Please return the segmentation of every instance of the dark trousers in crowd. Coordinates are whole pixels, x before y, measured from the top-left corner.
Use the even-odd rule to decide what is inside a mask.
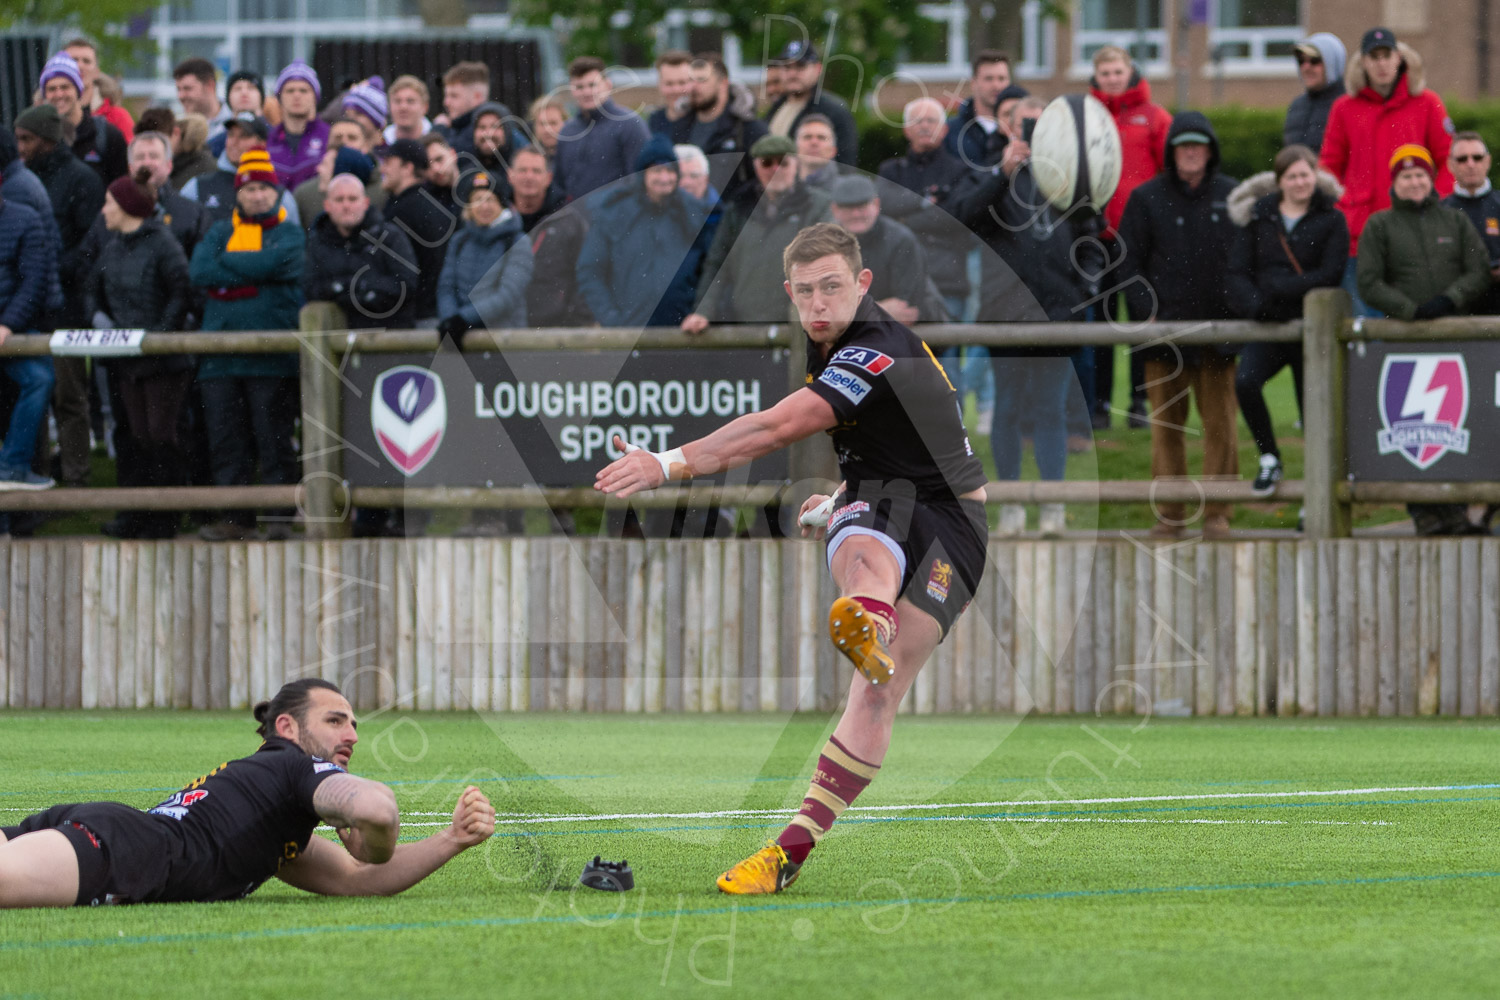
[[[1112,404],[1114,384],[1117,346],[1110,345],[1094,348],[1094,388],[1095,412],[1106,414],[1112,412]],[[1144,387],[1146,379],[1144,362],[1140,353],[1125,347],[1129,357],[1129,406],[1144,405],[1149,393]]]
[[[64,486],[84,486],[89,480],[90,422],[89,359],[81,357],[61,357],[54,359],[55,385],[53,396],[54,413],[58,431],[59,477]]]
[[[254,484],[257,468],[263,485],[291,485],[299,482],[299,460],[292,441],[299,410],[299,381],[290,377],[240,376],[199,380],[215,486],[241,486]],[[255,513],[250,510],[224,511],[224,519],[246,530],[254,527]],[[291,518],[291,510],[277,512],[278,517]]]
[[[1280,456],[1274,433],[1272,420],[1265,402],[1263,387],[1284,368],[1290,366],[1293,375],[1295,395],[1300,418],[1303,398],[1303,352],[1301,343],[1252,343],[1246,345],[1240,356],[1235,382],[1235,390],[1241,412],[1261,454]]]
[[[117,479],[122,486],[151,487],[170,487],[183,485],[186,477],[186,464],[181,442],[182,413],[194,374],[190,369],[140,377],[113,377],[114,393],[120,404],[120,415],[127,431],[120,437],[129,454],[118,462]],[[131,511],[121,515],[121,524],[127,537],[170,538],[175,536],[180,516],[177,511]]]

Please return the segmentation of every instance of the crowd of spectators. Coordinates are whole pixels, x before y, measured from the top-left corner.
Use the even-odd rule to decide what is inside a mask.
[[[917,98],[902,110],[907,150],[869,174],[855,169],[860,138],[849,106],[822,86],[824,62],[814,46],[794,41],[769,66],[759,95],[733,79],[719,55],[664,52],[656,62],[661,105],[641,115],[616,102],[603,60],[579,57],[568,66],[568,86],[517,112],[493,98],[489,66],[463,61],[444,74],[440,94],[415,76],[369,77],[330,93],[309,64],[294,60],[271,81],[241,70],[221,83],[211,62],[190,58],[173,69],[179,110],[151,106],[135,120],[114,100],[91,43],[75,39],[48,60],[37,81],[38,100],[0,134],[0,342],[11,333],[73,328],[219,331],[297,329],[305,305],[331,304],[349,329],[426,326],[457,340],[474,328],[675,326],[692,335],[721,322],[786,322],[780,252],[803,226],[833,220],[859,237],[878,305],[901,322],[1297,319],[1309,289],[1345,286],[1361,313],[1411,319],[1500,309],[1500,198],[1489,186],[1490,152],[1477,133],[1454,133],[1440,97],[1426,88],[1421,57],[1386,28],[1372,28],[1351,58],[1336,35],[1317,33],[1295,47],[1303,91],[1287,110],[1284,147],[1268,171],[1241,182],[1223,175],[1214,123],[1201,111],[1166,112],[1126,51],[1107,46],[1094,53],[1090,91],[1114,117],[1123,145],[1122,181],[1098,214],[1056,212],[1037,191],[1029,137],[1046,103],[1016,82],[1003,52],[979,52],[962,102]],[[294,356],[241,354],[122,359],[90,365],[80,358],[5,359],[7,425],[0,457],[0,488],[35,489],[88,482],[90,443],[106,410],[122,486],[289,484],[297,480],[298,361]],[[1254,491],[1272,496],[1284,469],[1262,388],[1288,366],[1302,402],[1301,353],[1280,343],[1188,348],[1165,344],[1129,352],[1131,398],[1113,409],[1115,348],[953,349],[943,357],[960,393],[972,394],[1001,479],[1018,479],[1028,441],[1043,479],[1063,479],[1067,457],[1116,416],[1150,429],[1153,476],[1185,476],[1190,401],[1202,420],[1205,477],[1239,477],[1238,416],[1242,412],[1260,455]],[[177,513],[121,514],[105,530],[120,537],[171,538],[182,525]],[[1412,508],[1421,533],[1477,532],[1461,506]],[[242,539],[256,533],[256,512],[232,510],[200,526],[205,539]],[[398,512],[363,511],[355,524],[362,535],[405,531]],[[1181,508],[1159,504],[1154,536],[1178,537],[1187,523]],[[1229,533],[1228,507],[1205,508],[1205,536]],[[1039,528],[1048,536],[1065,530],[1063,506],[1044,505]],[[1025,530],[1023,507],[1001,510],[1001,533]],[[281,511],[264,533],[285,535],[291,518]],[[56,456],[48,455],[47,407],[56,423]]]

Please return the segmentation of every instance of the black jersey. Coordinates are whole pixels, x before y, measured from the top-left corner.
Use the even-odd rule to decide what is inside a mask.
[[[314,791],[322,781],[345,770],[335,764],[310,755],[291,741],[272,736],[251,756],[226,762],[151,809],[147,815],[164,827],[172,856],[167,880],[156,895],[141,901],[214,901],[240,898],[249,894],[305,849],[320,820],[312,805]]]
[[[959,396],[932,351],[914,332],[894,319],[866,294],[859,303],[853,321],[831,348],[825,363],[818,346],[809,340],[807,386],[830,404],[839,422],[830,432],[842,474],[852,493],[861,485],[910,483],[910,487],[895,486],[898,493],[914,490],[916,499],[927,502],[946,501],[985,485],[987,478],[963,428]]]

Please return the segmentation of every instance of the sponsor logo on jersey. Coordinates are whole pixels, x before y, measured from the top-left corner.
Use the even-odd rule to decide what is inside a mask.
[[[334,763],[314,760],[313,770],[315,774],[331,771],[337,771],[342,772],[345,770]]]
[[[431,461],[441,444],[446,427],[447,409],[442,380],[429,369],[404,364],[384,372],[375,382],[371,407],[372,428],[382,454],[407,477],[413,476]]]
[[[862,501],[856,501],[839,508],[832,513],[826,529],[831,532],[848,521],[852,520],[862,513],[869,511],[869,503]]]
[[[949,594],[953,572],[952,565],[941,560],[934,560],[926,587],[927,595],[939,603],[945,603]]]
[[[201,789],[194,789],[176,792],[157,806],[148,811],[152,814],[167,816],[179,821],[185,818],[190,807],[208,796],[209,792]]]
[[[1464,428],[1469,402],[1469,394],[1465,361],[1462,354],[1390,354],[1384,360],[1378,392],[1380,414],[1383,428],[1376,433],[1379,454],[1399,453],[1420,470],[1428,469],[1450,451],[1468,454],[1470,432]]]
[[[893,358],[881,352],[866,348],[856,347],[846,347],[835,353],[830,360],[829,364],[841,362],[856,365],[873,374],[880,374],[893,364]]]
[[[853,403],[858,404],[869,394],[871,387],[866,381],[851,373],[843,370],[830,367],[825,370],[819,379],[821,383],[827,385],[847,398]]]

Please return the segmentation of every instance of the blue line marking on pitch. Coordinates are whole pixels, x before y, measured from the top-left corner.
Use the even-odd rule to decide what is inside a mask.
[[[1198,811],[1361,806],[1380,805],[1420,805],[1494,801],[1500,801],[1497,796],[1392,800],[1340,800],[1324,802],[1283,802],[1211,804],[1205,805],[1032,811],[965,814],[938,814],[930,816],[850,817],[846,815],[839,819],[839,825],[909,822],[914,823],[967,820],[1007,819],[1021,821],[1053,817]],[[784,819],[768,823],[750,822],[743,823],[670,826],[666,827],[562,830],[540,829],[511,832],[496,832],[496,838],[517,838],[541,836],[563,836],[681,832],[744,829],[778,828],[785,825]]]
[[[1413,884],[1500,878],[1500,872],[1458,872],[1438,874],[1301,880],[1273,882],[1147,886],[968,896],[790,902],[747,905],[735,904],[673,910],[639,911],[634,920],[687,916],[713,916],[734,913],[742,909],[748,913],[854,909],[902,905],[940,905],[1027,902],[1190,893]],[[225,932],[203,932],[21,942],[0,940],[0,952],[54,950],[127,945],[183,944],[377,932],[547,925],[581,922],[578,915],[560,916],[494,917],[373,924],[326,925]]]

